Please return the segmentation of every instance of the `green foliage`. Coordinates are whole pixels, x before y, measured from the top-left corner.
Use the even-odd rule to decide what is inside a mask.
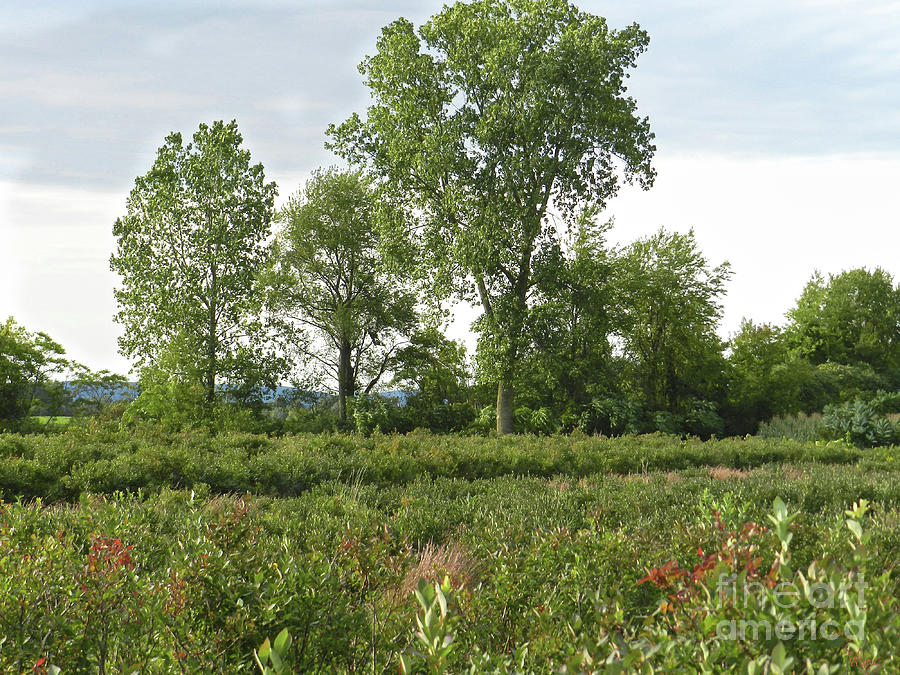
[[[833,560],[846,578],[865,548],[867,636],[864,653],[894,667],[886,648],[897,641],[897,580],[888,574],[896,564],[900,499],[897,462],[887,463],[888,451],[789,443],[681,442],[671,438],[581,439],[567,459],[573,465],[590,444],[599,443],[608,455],[621,444],[620,462],[634,459],[635,475],[537,476],[548,457],[536,451],[561,439],[531,437],[480,439],[487,447],[474,480],[440,478],[436,462],[474,467],[473,458],[460,452],[449,457],[443,436],[306,438],[319,444],[304,466],[289,452],[271,453],[276,441],[254,436],[209,436],[196,433],[172,438],[169,449],[152,457],[133,446],[127,466],[162,473],[180,465],[189,489],[138,494],[83,495],[71,506],[0,502],[0,671],[25,672],[42,658],[67,672],[96,671],[104,649],[108,672],[128,671],[135,663],[152,672],[260,672],[252,652],[284,630],[293,638],[287,651],[277,652],[290,671],[361,672],[395,670],[402,654],[415,669],[428,649],[413,633],[424,607],[409,597],[421,579],[431,582],[452,576],[446,616],[432,600],[431,643],[442,622],[454,639],[444,658],[446,672],[552,672],[575,657],[617,661],[632,651],[642,655],[641,636],[669,644],[679,659],[701,659],[711,631],[702,629],[704,616],[727,612],[686,576],[670,589],[639,580],[676,559],[690,572],[712,556],[738,566],[762,557],[756,568],[766,573],[783,550],[777,534],[758,531],[746,543],[740,540],[744,522],[766,523],[776,496],[786,504],[785,517],[801,512],[788,526],[790,567],[806,575],[812,562]],[[61,451],[100,455],[101,437],[82,436],[1,437],[2,452],[49,468]],[[240,471],[234,459],[255,452],[256,461],[247,473],[273,484],[281,474],[284,498],[238,496]],[[289,487],[325,464],[335,468],[330,480],[293,493]],[[724,478],[709,469],[730,464],[750,459],[759,468]],[[359,458],[372,458],[369,468],[337,464],[360,444]],[[664,652],[646,657],[664,672],[679,672]],[[661,472],[659,457],[638,455],[641,445],[670,450]],[[513,462],[532,477],[498,476],[499,467]],[[872,502],[861,518],[844,514],[861,497]],[[98,467],[97,479],[123,470],[113,459]],[[408,476],[387,468],[392,457],[407,462]],[[754,660],[774,644],[745,644]],[[119,448],[140,442],[133,437],[106,439]],[[380,484],[370,482],[375,469],[395,474]],[[810,649],[809,644],[785,645],[791,657]],[[452,566],[433,551],[459,551]],[[859,520],[861,539],[848,529],[847,520]],[[205,466],[205,487],[190,474]],[[821,454],[787,455],[787,446]],[[872,464],[865,453],[882,454],[882,464]],[[708,452],[706,465],[698,464],[697,448]],[[710,567],[704,575],[714,585],[719,576]],[[745,544],[757,546],[748,559]]]
[[[880,390],[868,396],[862,398],[879,414],[896,414],[900,413],[900,391],[889,392]]]
[[[867,546],[871,538],[862,525],[870,504],[864,498],[845,511],[850,547],[840,560],[812,561],[805,573],[790,568],[792,528],[800,513],[792,513],[778,496],[767,519],[772,523],[775,542],[768,542],[761,535],[767,531],[754,522],[747,522],[738,530],[727,530],[716,512],[717,540],[707,551],[697,548],[701,561],[691,570],[681,568],[673,558],[637,582],[653,584],[662,594],[658,608],[642,622],[628,622],[620,596],[607,601],[600,590],[592,594],[579,612],[564,622],[569,634],[559,673],[584,672],[598,673],[721,672],[723,668],[748,675],[770,673],[774,675],[794,672],[794,665],[805,664],[808,673],[839,673],[865,651],[879,668],[894,660],[891,640],[900,630],[896,614],[899,601],[890,595],[896,584],[888,571],[873,580],[866,578]],[[418,595],[426,619],[417,616],[417,637],[425,646],[425,654],[418,654],[430,673],[451,672],[445,661],[455,644],[447,626],[460,620],[448,607],[449,586],[431,588],[422,581]],[[487,658],[479,651],[479,660],[470,658],[470,672],[509,672],[481,670]],[[553,610],[540,606],[545,628],[553,626]],[[411,659],[401,656],[400,672],[411,673]],[[517,672],[526,672],[525,657],[520,647]],[[771,561],[768,574],[760,564]]]
[[[455,598],[449,578],[445,577],[442,583],[431,583],[421,578],[415,591],[415,596],[421,608],[421,613],[416,616],[417,630],[415,635],[419,649],[412,652],[412,658],[401,654],[399,672],[403,675],[410,675],[420,670],[417,666],[429,673],[445,673],[450,654],[453,649],[453,625],[456,621],[451,604]]]
[[[407,432],[413,428],[405,415],[405,410],[396,399],[379,395],[372,395],[357,398],[353,403],[352,420],[356,431],[361,434],[368,435],[373,432],[386,433],[393,431]]]
[[[418,276],[429,281],[437,297],[453,295],[480,303],[483,315],[476,326],[480,336],[481,366],[490,382],[498,382],[497,429],[502,432],[512,431],[513,382],[525,344],[530,310],[528,296],[535,283],[535,261],[555,243],[556,227],[548,216],[554,206],[565,224],[575,223],[585,208],[598,208],[617,191],[619,166],[625,178],[649,187],[655,175],[649,163],[655,149],[647,119],[638,117],[636,104],[625,92],[625,78],[649,39],[636,24],[619,31],[609,29],[604,19],[581,11],[563,0],[531,0],[524,2],[481,0],[447,6],[417,30],[403,18],[383,28],[375,53],[359,66],[373,99],[365,120],[356,114],[339,126],[330,126],[331,147],[347,159],[369,165],[409,215],[421,221],[412,237],[409,219],[396,219],[394,240],[410,242]]]
[[[30,415],[41,412],[50,417],[57,416],[70,399],[70,395],[60,382],[53,379],[62,377],[73,365],[65,356],[65,350],[44,332],[31,333],[10,317],[0,327],[0,430],[16,430],[26,424]]]
[[[602,434],[608,436],[616,436],[628,433],[636,433],[639,422],[639,408],[625,399],[607,398],[593,400],[582,414],[579,426],[584,433],[591,434]]]
[[[548,408],[544,407],[533,410],[525,406],[517,408],[514,412],[514,419],[516,431],[533,434],[550,434],[554,432],[558,429],[558,424],[551,412]]]
[[[196,362],[193,339],[179,333],[156,358],[154,362],[142,369],[138,396],[124,412],[122,422],[126,425],[142,422],[157,424],[162,430],[173,431],[209,423],[210,411],[207,407],[207,394],[201,368]]]
[[[254,650],[254,659],[262,675],[279,675],[290,672],[287,657],[292,641],[287,629],[283,629],[272,644],[267,637],[258,650]]]
[[[714,396],[721,385],[722,346],[715,331],[721,312],[720,300],[730,275],[728,263],[711,267],[699,250],[692,231],[686,234],[660,232],[631,244],[620,258],[618,281],[624,315],[620,331],[630,381],[634,383],[640,400],[647,409],[679,411],[692,398],[708,399]]]
[[[465,345],[460,342],[448,339],[434,326],[429,325],[421,328],[410,336],[409,344],[399,349],[393,370],[394,374],[392,384],[404,390],[413,390],[422,404],[459,402],[465,399],[465,389],[470,376],[469,367],[467,362]]]
[[[702,400],[691,400],[684,417],[684,428],[687,433],[703,438],[708,438],[712,436],[721,436],[724,431],[724,421],[718,413],[716,403]]]
[[[100,414],[114,402],[117,394],[136,394],[136,392],[131,392],[125,377],[106,370],[94,371],[82,366],[77,369],[72,380],[68,383],[73,399],[72,408],[77,414],[91,416]]]
[[[606,247],[605,234],[611,225],[595,223],[596,213],[585,212],[569,235],[547,245],[534,262],[536,281],[527,329],[527,339],[522,348],[522,366],[515,376],[516,401],[533,408],[548,406],[558,411],[567,409],[571,412],[589,403],[593,393],[612,390],[616,384],[612,370],[610,336],[614,328],[619,308],[615,303],[615,254]]]
[[[259,308],[261,300],[257,277],[266,262],[276,185],[266,182],[261,164],[251,165],[249,152],[241,147],[242,139],[235,123],[216,122],[209,126],[203,123],[186,146],[179,132],[168,135],[149,172],[137,178],[127,203],[127,214],[112,227],[118,248],[109,261],[112,270],[121,276],[121,287],[115,290],[119,310],[115,317],[125,330],[119,341],[121,353],[136,360],[137,367],[160,367],[160,361],[177,340],[182,354],[191,359],[191,366],[201,377],[207,405],[217,398],[217,384],[264,381],[284,368],[275,356]]]
[[[730,431],[738,434],[755,433],[760,422],[787,413],[797,412],[801,406],[795,393],[796,387],[791,380],[796,378],[796,369],[791,367],[788,346],[780,328],[769,324],[756,324],[744,318],[739,331],[728,341],[730,374],[727,403]]]
[[[886,418],[880,415],[874,405],[858,399],[844,404],[827,406],[824,411],[824,427],[829,437],[842,439],[861,447],[870,447],[895,444],[898,439],[897,427]]]
[[[493,406],[484,406],[479,409],[475,418],[469,426],[469,430],[482,435],[486,435],[492,430],[496,428],[496,408]]]
[[[900,366],[900,291],[894,286],[892,275],[879,267],[872,272],[859,268],[828,276],[828,282],[817,272],[808,283],[796,305],[788,314],[791,323],[786,332],[791,344],[799,354],[814,364],[831,363],[850,365],[867,364],[880,371]]]
[[[333,433],[339,430],[340,426],[339,416],[331,410],[320,407],[315,408],[295,407],[290,409],[281,425],[282,430],[291,434],[312,434]]]
[[[790,439],[802,441],[814,441],[825,437],[825,424],[821,413],[815,413],[808,415],[799,412],[797,415],[783,416],[777,416],[759,425],[759,436],[763,438],[778,439]]]
[[[278,215],[283,228],[276,241],[272,268],[267,275],[269,302],[293,326],[312,333],[306,338],[295,336],[293,341],[324,377],[310,379],[306,384],[315,386],[336,383],[342,421],[347,418],[347,400],[358,393],[369,394],[397,361],[397,351],[416,322],[416,298],[404,276],[383,263],[380,251],[384,245],[379,230],[379,219],[388,217],[386,203],[379,200],[370,182],[358,172],[343,172],[332,169],[314,172],[302,192],[291,198]]]
[[[678,435],[682,433],[684,428],[684,422],[681,417],[668,411],[655,411],[652,415],[652,430],[665,434]]]
[[[250,492],[275,496],[296,496],[332,480],[357,480],[362,484],[384,486],[407,483],[420,477],[474,479],[510,475],[586,477],[594,474],[675,471],[718,466],[745,470],[774,462],[849,465],[863,460],[873,470],[895,467],[900,459],[890,448],[863,451],[839,441],[815,444],[752,437],[705,442],[661,435],[607,438],[576,433],[571,436],[527,436],[509,439],[435,435],[420,430],[403,435],[377,433],[377,424],[371,425],[372,436],[304,435],[280,438],[199,428],[170,435],[142,424],[120,432],[113,427],[79,425],[49,437],[0,436],[0,496],[73,500],[85,492],[110,494],[120,490],[156,492],[165,487],[177,488],[204,487],[216,493]]]

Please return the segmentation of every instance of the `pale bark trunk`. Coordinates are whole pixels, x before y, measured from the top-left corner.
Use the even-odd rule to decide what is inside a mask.
[[[496,430],[499,435],[513,433],[513,403],[514,393],[511,382],[501,380],[498,384],[497,404],[496,407],[497,414],[496,423],[497,423]]]
[[[217,309],[215,295],[216,289],[216,276],[215,269],[213,269],[212,280],[212,297],[209,306],[208,316],[207,337],[207,358],[205,378],[206,380],[206,401],[209,406],[212,406],[215,400],[216,386],[215,380],[217,368],[217,353],[218,349],[217,338],[217,322],[216,311]]]
[[[354,392],[352,367],[351,360],[351,346],[347,340],[341,342],[339,353],[339,368],[338,379],[339,401],[339,418],[342,423],[347,420],[347,400],[348,396],[353,396]]]

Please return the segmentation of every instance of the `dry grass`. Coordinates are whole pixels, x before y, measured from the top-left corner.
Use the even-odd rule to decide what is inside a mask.
[[[682,480],[682,476],[678,473],[673,471],[666,472],[666,482],[671,484],[672,483],[677,483]]]
[[[548,485],[560,491],[564,491],[569,489],[576,485],[583,489],[591,489],[596,487],[596,483],[587,479],[586,477],[581,477],[574,484],[571,479],[559,478],[552,478],[548,480]]]
[[[452,584],[456,587],[464,586],[470,588],[478,582],[480,564],[462,545],[455,543],[436,545],[430,541],[422,550],[415,565],[408,570],[398,591],[399,597],[406,598],[417,588],[420,580],[433,581],[441,581],[446,576],[450,578]]]
[[[782,469],[785,476],[793,480],[800,480],[804,478],[804,474],[802,470],[794,466],[784,465]]]
[[[709,469],[709,476],[717,480],[740,479],[745,479],[752,475],[753,472],[744,470],[728,468],[723,466],[717,466]]]

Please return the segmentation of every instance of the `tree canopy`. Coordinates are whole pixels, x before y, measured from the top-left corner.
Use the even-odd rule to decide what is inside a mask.
[[[326,170],[315,172],[302,191],[290,199],[278,216],[283,227],[276,241],[272,272],[269,276],[271,303],[296,326],[306,329],[312,335],[297,338],[296,346],[319,367],[315,370],[326,374],[325,383],[335,382],[339,398],[340,418],[346,419],[348,397],[371,392],[395,363],[399,348],[416,322],[416,297],[407,280],[386,266],[381,259],[378,220],[381,205],[369,182],[359,172]]]
[[[621,331],[622,347],[634,371],[634,379],[643,403],[653,410],[676,410],[692,397],[706,398],[722,376],[722,343],[715,332],[722,310],[720,302],[731,270],[726,262],[713,268],[699,250],[692,230],[684,234],[662,231],[631,244],[622,256],[619,284],[622,297],[619,303],[624,312]]]
[[[900,368],[900,290],[894,284],[892,276],[880,267],[873,271],[857,268],[830,276],[827,281],[818,273],[812,277],[795,305],[788,314],[791,324],[788,333],[788,340],[801,356],[816,364],[829,362],[850,365],[865,363],[879,370]]]
[[[655,178],[650,162],[655,148],[647,119],[638,115],[635,101],[625,94],[625,78],[648,43],[648,35],[635,24],[618,31],[609,28],[603,18],[582,11],[562,0],[482,0],[448,6],[418,29],[402,18],[383,29],[375,53],[359,66],[374,102],[364,118],[356,115],[329,130],[331,146],[348,159],[367,164],[421,221],[416,237],[420,275],[432,278],[435,292],[479,301],[485,317],[479,324],[481,339],[491,344],[497,389],[497,430],[512,431],[513,377],[520,359],[534,285],[534,258],[555,238],[554,212],[562,223],[574,221],[582,210],[604,204],[617,190],[620,175],[647,188]]]
[[[8,317],[4,324],[0,324],[0,429],[17,429],[32,412],[37,397],[40,393],[52,409],[58,408],[66,399],[64,384],[60,380],[73,364],[65,357],[65,349],[45,332],[32,332],[16,322],[13,317]]]
[[[127,214],[116,221],[113,231],[118,243],[109,265],[121,278],[121,286],[115,290],[119,310],[115,318],[125,329],[119,343],[121,352],[142,367],[156,363],[175,339],[191,341],[189,347],[180,351],[191,359],[202,382],[207,403],[214,401],[219,381],[244,382],[255,379],[262,372],[279,368],[273,352],[265,350],[256,276],[268,260],[267,240],[274,215],[275,183],[266,183],[262,164],[251,164],[250,152],[243,148],[236,122],[202,124],[187,144],[179,132],[168,135],[148,174],[138,177],[127,201]]]

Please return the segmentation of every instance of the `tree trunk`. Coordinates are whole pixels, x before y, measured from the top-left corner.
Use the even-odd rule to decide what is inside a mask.
[[[215,379],[217,372],[217,353],[218,349],[217,338],[217,267],[212,261],[213,252],[210,247],[208,252],[211,266],[211,279],[209,292],[207,337],[206,390],[206,402],[211,412],[215,397]]]
[[[513,400],[514,394],[511,382],[502,380],[498,383],[498,389],[496,410],[497,414],[496,421],[496,429],[498,434],[506,434],[513,433]]]
[[[339,418],[341,422],[345,422],[347,418],[347,400],[348,396],[352,396],[354,392],[352,367],[351,360],[351,346],[347,340],[341,342],[339,350],[338,390],[339,400]]]
[[[215,308],[214,304],[210,312],[208,330],[209,332],[207,344],[207,358],[205,378],[206,380],[206,402],[210,407],[214,403],[215,397],[215,385],[217,350]]]

